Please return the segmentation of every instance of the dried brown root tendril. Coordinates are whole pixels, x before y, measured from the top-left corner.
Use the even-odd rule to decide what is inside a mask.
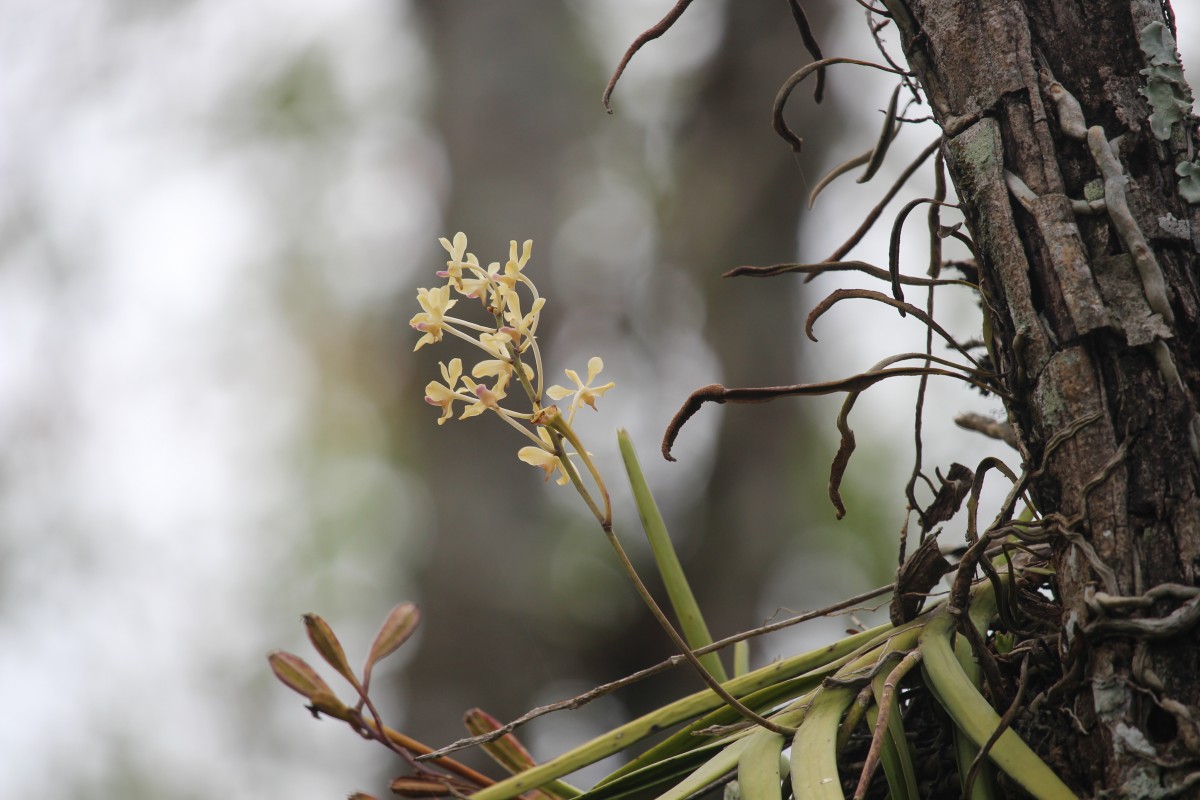
[[[1127,601],[1140,601],[1144,598],[1149,605],[1166,597],[1176,598],[1185,596],[1189,599],[1169,614],[1161,617],[1129,619],[1102,618],[1086,624],[1083,629],[1085,634],[1092,638],[1103,636],[1126,636],[1148,640],[1162,640],[1175,637],[1191,631],[1200,623],[1200,588],[1167,584],[1148,590],[1141,598],[1126,598],[1097,591],[1088,605],[1095,610],[1128,607]]]
[[[890,12],[883,8],[879,8],[870,3],[866,2],[866,0],[855,0],[856,3],[871,13],[890,19],[892,15]]]
[[[846,509],[840,495],[840,486],[850,459],[856,447],[855,434],[848,424],[848,416],[862,391],[849,391],[837,418],[836,425],[841,437],[838,449],[832,461],[828,489],[829,498],[835,509],[837,519],[842,519],[846,514]],[[868,372],[877,372],[901,361],[910,360],[919,360],[930,361],[961,370],[967,370],[968,368],[945,359],[923,353],[904,353],[889,357],[875,364]]]
[[[837,165],[817,181],[810,193],[807,206],[810,211],[814,206],[816,199],[824,189],[840,176],[852,170],[869,162],[874,152],[874,147]]]
[[[804,11],[798,0],[789,0],[789,6],[800,33],[803,42],[809,53],[815,61],[823,61],[823,56]],[[817,69],[816,85],[814,89],[814,102],[821,103],[823,99],[825,82],[825,72],[824,68]]]
[[[962,225],[961,221],[950,227],[942,226],[941,221],[940,204],[946,201],[947,193],[947,185],[944,153],[939,151],[935,159],[934,168],[935,189],[933,197],[934,203],[930,205],[927,215],[927,226],[930,244],[927,274],[932,278],[939,277],[943,264],[943,252],[942,241],[956,231]],[[933,300],[932,295],[929,299],[931,305]]]
[[[694,0],[679,0],[660,21],[643,32],[630,45],[625,52],[609,80],[603,94],[602,100],[607,113],[612,114],[611,95],[630,60],[647,43],[661,36],[669,30],[688,8]]]
[[[990,752],[1003,733],[1009,729],[1019,713],[1023,710],[1024,698],[1028,685],[1028,670],[1030,657],[1027,652],[1022,661],[1017,684],[1017,690],[1011,703],[987,741],[979,749],[971,763],[964,783],[963,796],[969,797],[974,796],[973,788],[980,771],[983,767]]]
[[[854,795],[852,800],[863,800],[868,791],[872,777],[880,763],[883,755],[884,740],[888,732],[888,724],[892,709],[901,706],[897,696],[900,684],[910,671],[919,664],[924,654],[918,647],[905,655],[897,666],[890,671],[883,683],[883,689],[878,699],[878,714],[873,730],[870,746],[861,771]]]
[[[892,288],[893,297],[899,302],[904,300],[899,262],[900,245],[904,222],[910,212],[920,205],[928,203],[935,208],[946,207],[960,208],[960,204],[944,202],[935,198],[917,198],[907,203],[898,213],[894,221],[889,242],[889,272]],[[899,308],[901,317],[905,315],[905,308]]]
[[[863,289],[840,289],[834,291],[813,308],[805,323],[805,334],[814,342],[818,341],[812,330],[817,319],[840,301],[846,299],[864,299],[879,302],[906,311],[931,329],[971,362],[974,368],[979,369],[981,365],[964,346],[955,339],[939,324],[922,309],[875,291]],[[999,391],[994,387],[989,387],[989,391]]]
[[[832,381],[785,386],[763,387],[743,387],[729,388],[717,383],[706,385],[692,392],[668,425],[662,443],[662,454],[667,461],[676,461],[671,452],[673,445],[684,424],[706,403],[762,403],[789,396],[814,396],[856,391],[860,392],[881,381],[894,377],[915,377],[923,375],[939,375],[959,379],[977,386],[984,386],[978,379],[958,372],[928,367],[898,367],[871,372],[867,372]],[[921,358],[928,357],[921,353]]]
[[[975,413],[964,413],[957,416],[954,421],[958,427],[976,432],[997,440],[1002,441],[1014,448],[1018,448],[1016,432],[1010,423],[998,421],[986,416]]]
[[[892,275],[887,270],[867,262],[852,260],[850,261],[833,261],[806,263],[783,263],[766,266],[739,266],[724,273],[721,277],[769,277],[791,273],[807,274],[811,277],[828,272],[857,271],[886,282],[892,280]],[[929,287],[957,285],[977,290],[977,284],[968,280],[952,279],[939,279],[911,276],[901,274],[898,278],[903,285]]]
[[[905,76],[907,72],[873,62],[845,57],[831,57],[812,62],[793,73],[782,85],[775,99],[772,112],[772,121],[774,129],[789,145],[796,154],[802,151],[803,141],[787,124],[783,116],[783,110],[792,91],[811,74],[834,64],[851,64],[874,68],[885,72]]]
[[[969,545],[974,545],[979,541],[977,533],[978,527],[977,518],[978,506],[986,473],[992,469],[999,471],[1015,485],[1020,485],[1020,479],[1002,460],[990,456],[981,460],[973,475],[971,489],[967,503],[968,517],[966,532],[966,539]],[[996,522],[1001,523],[1008,520],[1000,519]]]
[[[899,95],[903,86],[902,82],[896,86],[891,96],[885,113],[884,122],[879,138],[868,159],[866,168],[856,182],[860,184],[868,182],[876,173],[882,165],[889,147],[899,129],[899,124],[897,120],[897,110]]]
[[[987,576],[995,585],[1000,582],[988,559],[994,541],[1012,534],[1025,542],[1032,539],[1027,529],[1042,528],[1043,522],[1028,523],[1023,530],[1020,523],[1011,522],[1017,500],[1024,494],[1031,479],[1030,473],[1024,471],[1019,477],[1002,460],[987,456],[976,468],[967,504],[968,514],[966,537],[969,546],[960,560],[951,589],[949,601],[951,608],[962,610],[966,608],[970,587],[978,567],[982,565]],[[994,520],[981,537],[977,533],[978,504],[986,474],[993,469],[1001,472],[1013,485]],[[997,591],[998,610],[1007,624],[1011,623],[1008,604],[1002,602],[1005,592]],[[1080,427],[1088,423],[1076,421]]]
[[[694,0],[678,0],[668,13],[657,23],[644,31],[630,44],[610,78],[603,93],[602,101],[607,113],[612,114],[611,96],[632,57],[649,42],[662,36],[675,24]],[[800,33],[803,42],[810,55],[817,61],[824,60],[821,51],[803,9],[797,0],[789,0],[789,6]],[[817,67],[817,79],[814,95],[815,102],[820,103],[823,98],[825,78],[824,66]]]
[[[878,219],[885,208],[916,171],[941,145],[942,138],[940,137],[922,151],[905,169],[878,202],[865,217],[860,225],[843,244],[823,261],[832,262],[841,261],[862,239]]]

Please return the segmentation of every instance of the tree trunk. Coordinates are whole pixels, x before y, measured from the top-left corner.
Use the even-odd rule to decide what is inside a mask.
[[[1169,66],[1173,46],[1155,46],[1174,25],[1167,5],[1147,0],[1081,3],[1076,0],[886,0],[902,33],[905,53],[945,133],[945,153],[979,260],[992,355],[1029,471],[1037,471],[1032,493],[1040,512],[1056,521],[1051,536],[1063,609],[1060,646],[1067,691],[1058,698],[1069,757],[1079,771],[1074,777],[1090,795],[1153,797],[1194,775],[1200,752],[1200,650],[1193,621],[1200,609],[1194,588],[1200,561],[1200,415],[1200,349],[1197,238],[1200,216],[1190,185],[1176,176],[1176,165],[1195,159],[1195,126]],[[1078,100],[1084,126],[1071,111],[1070,96]],[[1089,210],[1071,200],[1100,199]],[[1182,120],[1172,123],[1172,109],[1182,108]]]

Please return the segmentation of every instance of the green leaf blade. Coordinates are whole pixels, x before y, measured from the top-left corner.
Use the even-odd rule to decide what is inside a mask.
[[[672,543],[661,514],[646,481],[627,430],[618,430],[618,443],[642,524],[650,544],[654,557],[683,636],[693,650],[708,646],[713,640]],[[702,665],[721,683],[729,679],[716,652],[699,656]]]

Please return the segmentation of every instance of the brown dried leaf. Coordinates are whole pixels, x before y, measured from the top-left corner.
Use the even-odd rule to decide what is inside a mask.
[[[926,596],[952,567],[942,554],[936,537],[930,536],[912,554],[898,571],[895,591],[890,608],[890,615],[892,623],[897,626],[909,621],[917,616],[925,600]]]
[[[964,499],[971,490],[974,474],[970,469],[956,462],[950,467],[945,477],[938,475],[942,483],[932,503],[921,514],[922,530],[929,531],[936,525],[949,520],[958,512]]]

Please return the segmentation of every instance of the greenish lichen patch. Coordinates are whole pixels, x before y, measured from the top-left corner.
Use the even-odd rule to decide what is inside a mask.
[[[964,143],[965,147],[959,149],[965,161],[973,167],[976,173],[991,173],[997,169],[997,156],[999,152],[999,144],[994,126],[990,124],[985,125],[977,124],[968,131],[966,136],[956,137],[956,143]]]
[[[1181,197],[1190,204],[1200,204],[1200,161],[1178,163],[1175,172],[1180,178],[1178,189]]]
[[[1153,135],[1164,142],[1169,139],[1174,125],[1184,120],[1191,112],[1193,99],[1191,91],[1184,77],[1174,41],[1168,28],[1160,22],[1155,21],[1144,27],[1140,33],[1139,44],[1150,66],[1139,72],[1147,78],[1146,86],[1140,90],[1150,103],[1152,110],[1149,120]]]

